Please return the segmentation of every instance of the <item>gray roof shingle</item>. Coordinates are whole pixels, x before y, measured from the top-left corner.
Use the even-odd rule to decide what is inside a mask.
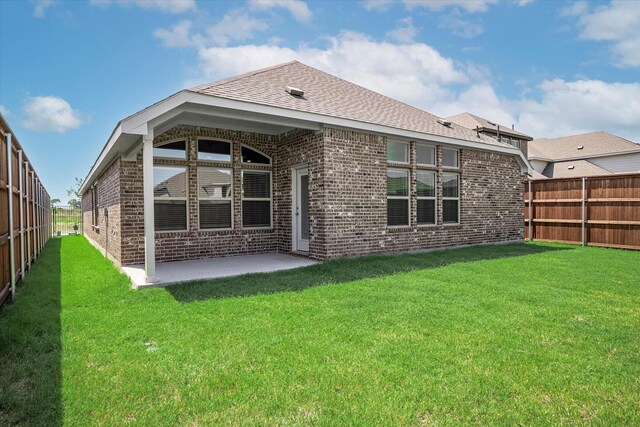
[[[510,127],[495,123],[483,118],[467,112],[448,117],[446,119],[463,126],[471,129],[482,128],[492,130],[497,132],[497,126],[500,126],[500,131],[510,136],[522,137],[524,139],[530,140],[534,139],[530,136],[515,130]]]
[[[633,152],[640,152],[640,145],[631,141],[603,131],[589,133],[569,136],[551,139],[539,139],[529,142],[528,149],[528,158],[533,159],[537,158],[551,160],[555,161],[569,159],[575,159],[605,155]],[[581,145],[582,149],[578,149]]]
[[[594,164],[586,160],[573,160],[571,161],[557,162],[548,164],[543,171],[542,175],[548,178],[563,178],[588,176],[607,175],[611,175],[612,172]]]
[[[424,111],[296,61],[293,61],[216,82],[202,85],[189,89],[194,92],[234,100],[247,102],[374,124],[405,130],[496,146],[513,148],[509,145],[483,135],[477,136],[476,132],[459,125],[444,126],[438,122],[438,117]],[[288,85],[304,90],[304,96],[292,96],[285,89]]]

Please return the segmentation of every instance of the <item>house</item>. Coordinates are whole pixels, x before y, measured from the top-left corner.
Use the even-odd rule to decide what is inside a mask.
[[[640,173],[640,145],[624,138],[605,132],[595,132],[550,139],[538,139],[529,143],[528,157],[534,170],[534,179],[561,178],[606,175],[621,173]]]
[[[527,150],[528,142],[534,138],[515,130],[514,125],[510,127],[498,124],[473,114],[466,112],[460,114],[448,117],[445,119],[457,124],[476,131],[481,134],[489,136],[518,148],[527,156]]]
[[[144,263],[147,279],[153,281],[157,262],[273,252],[293,253],[319,260],[339,257],[481,243],[523,240],[523,183],[530,166],[519,149],[321,71],[295,61],[179,92],[120,121],[85,179],[81,192],[85,235],[120,265]]]

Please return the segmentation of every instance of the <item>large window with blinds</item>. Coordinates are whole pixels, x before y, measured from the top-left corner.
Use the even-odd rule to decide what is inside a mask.
[[[242,170],[242,226],[245,228],[268,228],[272,226],[272,183],[270,171],[254,170]]]
[[[454,224],[459,222],[459,174],[455,173],[443,173],[442,178],[443,202],[442,200],[443,216],[443,223],[448,224]]]
[[[232,169],[209,167],[198,167],[197,173],[198,191],[199,228],[203,230],[212,229],[228,229],[232,228]]]
[[[409,170],[405,169],[391,168],[387,168],[387,220],[388,226],[408,226],[410,217],[409,202]]]
[[[433,171],[417,171],[416,178],[417,217],[417,225],[432,225],[436,223],[436,173]]]
[[[174,166],[154,165],[154,197],[155,231],[187,231],[187,185],[188,179],[186,166]]]

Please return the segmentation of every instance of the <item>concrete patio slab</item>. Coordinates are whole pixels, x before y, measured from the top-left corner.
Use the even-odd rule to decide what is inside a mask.
[[[244,255],[227,257],[173,262],[157,263],[156,268],[156,280],[152,283],[146,283],[144,275],[144,265],[134,265],[122,266],[122,270],[131,280],[134,288],[161,286],[197,280],[212,279],[234,276],[252,273],[269,272],[292,269],[316,264],[316,261],[280,253],[265,253],[267,254]]]

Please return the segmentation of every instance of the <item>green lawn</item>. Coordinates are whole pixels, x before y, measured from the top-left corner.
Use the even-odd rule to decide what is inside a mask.
[[[248,425],[604,425],[638,425],[640,418],[640,252],[546,244],[517,244],[471,248],[422,254],[339,260],[298,270],[136,291],[130,289],[128,281],[81,236],[51,239],[26,280],[18,287],[18,301],[0,309],[0,425]]]

